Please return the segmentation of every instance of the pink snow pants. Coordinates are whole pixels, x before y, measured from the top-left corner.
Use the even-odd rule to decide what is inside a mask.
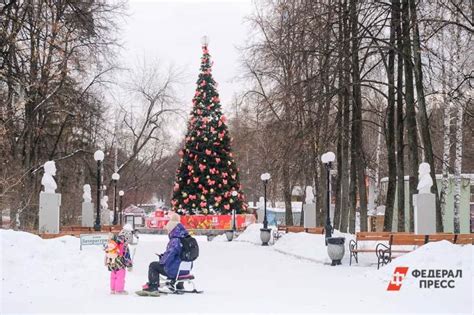
[[[124,290],[125,280],[126,270],[124,269],[119,269],[119,270],[111,272],[110,283],[111,291],[114,291],[119,292]]]

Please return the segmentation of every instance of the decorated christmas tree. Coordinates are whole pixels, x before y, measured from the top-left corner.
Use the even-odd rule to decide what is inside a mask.
[[[226,123],[226,117],[222,114],[219,96],[216,90],[217,83],[212,79],[212,64],[208,50],[207,38],[203,38],[201,65],[199,77],[197,81],[197,87],[193,101],[193,108],[191,112],[184,147],[179,153],[181,160],[176,176],[176,180],[173,191],[172,207],[175,211],[188,214],[198,214],[229,213],[234,209],[238,214],[246,209],[239,179],[238,169],[231,150],[231,139]]]

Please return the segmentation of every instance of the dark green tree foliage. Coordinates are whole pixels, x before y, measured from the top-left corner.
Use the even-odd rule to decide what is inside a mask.
[[[212,65],[206,44],[203,48],[203,55],[201,59],[201,72],[197,81],[197,87],[193,102],[193,108],[191,112],[184,148],[179,151],[181,162],[177,171],[172,200],[173,209],[181,213],[194,214],[229,213],[235,209],[238,214],[245,210],[244,196],[241,190],[237,166],[231,151],[231,140],[226,123],[226,117],[222,114],[219,96],[216,90],[216,83],[211,76]]]

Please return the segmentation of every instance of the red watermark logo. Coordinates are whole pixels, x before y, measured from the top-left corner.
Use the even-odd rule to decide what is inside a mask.
[[[399,291],[401,287],[402,283],[402,282],[406,276],[408,271],[408,267],[396,267],[394,273],[390,282],[387,288],[387,291]]]

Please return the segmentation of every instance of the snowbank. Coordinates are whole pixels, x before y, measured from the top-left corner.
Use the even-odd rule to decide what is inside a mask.
[[[445,241],[432,242],[422,246],[411,252],[394,259],[392,263],[381,268],[376,274],[379,278],[386,279],[392,275],[395,266],[406,266],[413,270],[414,269],[462,269],[465,275],[473,276],[472,271],[472,267],[474,251],[472,245],[456,245],[444,240]]]
[[[325,241],[325,235],[312,234],[302,232],[298,233],[286,233],[277,241],[273,247],[277,251],[300,258],[306,259],[322,263],[330,263],[331,261],[328,256]],[[349,240],[354,237],[350,234],[342,233],[336,230],[333,234],[333,237],[345,237],[345,248],[347,252]],[[344,263],[349,261],[349,255],[346,253],[343,260]]]
[[[260,229],[262,229],[264,225],[259,223],[255,223],[248,226],[247,227],[241,234],[237,236],[236,241],[248,242],[253,244],[260,245],[262,244],[260,237]],[[268,228],[272,229],[271,234],[271,238],[270,243],[274,242],[273,241],[273,233],[276,229],[275,227],[269,226]]]

